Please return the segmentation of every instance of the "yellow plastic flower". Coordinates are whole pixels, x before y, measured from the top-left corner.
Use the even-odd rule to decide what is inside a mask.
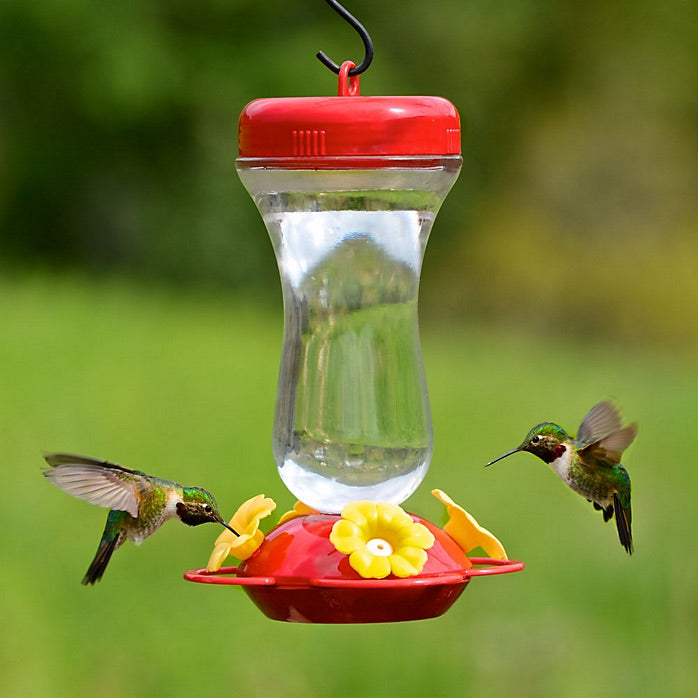
[[[246,560],[257,550],[264,540],[264,534],[259,529],[259,520],[268,516],[275,510],[277,503],[261,494],[248,500],[241,505],[229,523],[232,528],[241,535],[237,536],[226,529],[217,538],[206,568],[210,572],[219,570],[224,560],[230,555],[242,560]]]
[[[434,488],[431,493],[445,505],[450,518],[444,527],[444,531],[457,543],[466,554],[477,547],[481,547],[491,559],[507,559],[507,555],[500,541],[486,529],[480,526],[474,518],[442,491]]]
[[[287,521],[301,516],[308,515],[318,514],[319,512],[311,508],[300,501],[297,501],[292,509],[284,513],[279,520],[279,524],[285,523]]]
[[[415,522],[405,511],[395,504],[361,501],[348,504],[341,513],[342,518],[334,524],[329,538],[338,551],[349,555],[349,565],[364,578],[385,578],[391,573],[398,577],[414,576],[421,572],[427,559],[427,551],[434,543],[434,537],[424,524]]]

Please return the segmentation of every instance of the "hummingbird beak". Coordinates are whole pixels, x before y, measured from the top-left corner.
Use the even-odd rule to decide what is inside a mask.
[[[218,518],[218,522],[227,529],[232,532],[235,536],[239,537],[241,535],[236,531],[227,523],[222,518]]]
[[[234,530],[231,526],[224,522],[222,522],[222,525],[230,531],[237,537],[241,536],[240,535],[237,531]]]
[[[520,446],[504,454],[487,463],[485,467],[487,467],[511,455],[520,451],[521,451],[521,447]]]

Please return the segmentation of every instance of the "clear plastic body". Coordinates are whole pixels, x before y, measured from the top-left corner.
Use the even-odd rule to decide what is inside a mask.
[[[285,312],[284,335],[273,434],[273,453],[282,481],[297,498],[318,511],[338,514],[347,503],[363,499],[401,503],[418,487],[428,470],[432,452],[432,427],[418,331],[417,299],[422,258],[434,217],[457,176],[462,158],[446,157],[431,167],[404,167],[356,170],[293,170],[256,166],[255,161],[238,161],[239,175],[261,212],[273,245],[281,277]]]

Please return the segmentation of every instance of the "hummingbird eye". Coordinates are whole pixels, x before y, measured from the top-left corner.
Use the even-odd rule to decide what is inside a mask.
[[[209,504],[205,504],[204,507],[203,506],[205,512],[209,514],[212,513],[213,509],[212,508]]]
[[[540,437],[539,435],[535,435],[530,441],[531,444],[536,444],[540,441]]]

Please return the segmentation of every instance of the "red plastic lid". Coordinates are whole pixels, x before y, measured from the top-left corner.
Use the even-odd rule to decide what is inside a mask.
[[[348,72],[355,65],[349,60],[342,65],[339,75],[339,93],[337,97],[307,97],[258,99],[245,106],[239,121],[239,159],[284,160],[284,166],[348,166],[354,164],[357,158],[368,158],[361,166],[378,166],[394,158],[438,158],[460,155],[460,120],[456,108],[446,99],[430,96],[377,96],[363,97],[359,95],[359,76],[349,77]]]

